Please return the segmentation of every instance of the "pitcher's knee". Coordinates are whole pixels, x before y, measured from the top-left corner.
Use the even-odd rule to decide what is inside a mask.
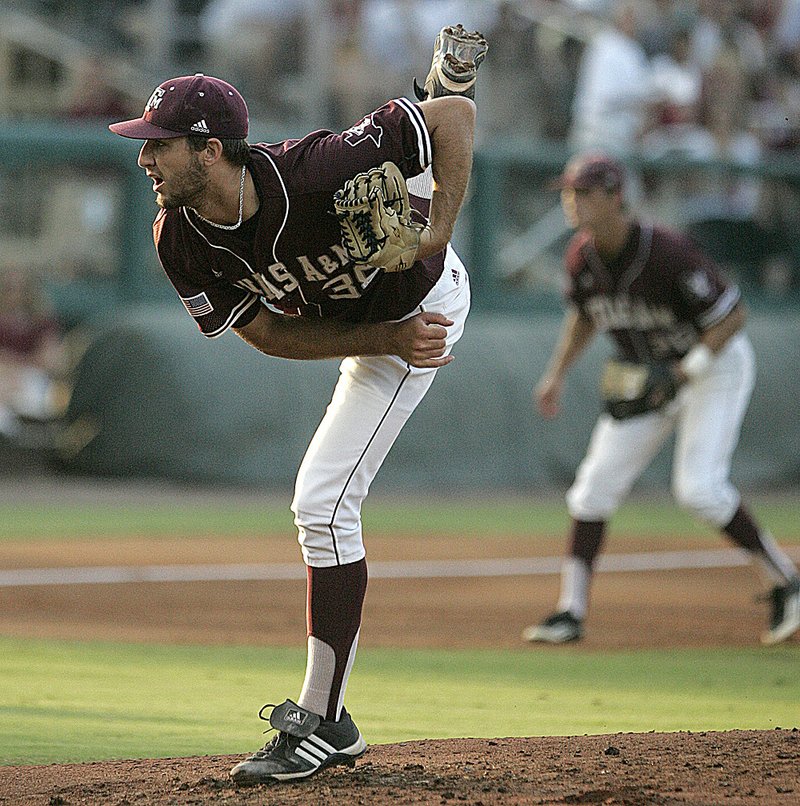
[[[360,518],[348,517],[338,517],[336,507],[306,507],[296,499],[291,506],[295,515],[294,522],[297,529],[298,540],[306,564],[315,567],[328,567],[360,561],[365,555]]]
[[[613,497],[592,489],[585,484],[573,484],[565,496],[568,511],[571,517],[579,520],[594,521],[610,519],[618,507],[618,500]]]

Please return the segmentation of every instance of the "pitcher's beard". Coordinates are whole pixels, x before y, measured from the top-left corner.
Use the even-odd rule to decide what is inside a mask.
[[[156,197],[156,203],[165,210],[177,209],[181,207],[190,207],[194,209],[201,205],[209,182],[208,176],[199,164],[199,160],[195,158],[188,166],[181,178],[173,181],[174,188],[169,193],[157,192]]]

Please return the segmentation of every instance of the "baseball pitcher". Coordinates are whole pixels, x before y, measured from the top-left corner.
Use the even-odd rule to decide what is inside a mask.
[[[423,100],[393,99],[341,134],[323,130],[277,143],[248,144],[248,110],[240,92],[223,80],[199,74],[166,80],[151,95],[140,118],[110,125],[112,132],[143,141],[137,162],[150,179],[160,208],[153,229],[157,254],[182,303],[204,336],[212,340],[230,330],[267,355],[296,359],[343,358],[332,400],[303,458],[296,480],[292,508],[307,575],[307,668],[298,698],[273,707],[266,718],[276,733],[264,747],[235,766],[230,773],[238,784],[305,779],[330,765],[354,763],[367,746],[343,702],[356,651],[368,574],[361,525],[361,505],[375,476],[404,424],[427,392],[438,369],[450,363],[470,306],[469,277],[449,240],[465,194],[471,168],[475,107],[469,96],[487,45],[482,37],[458,26],[441,30]]]

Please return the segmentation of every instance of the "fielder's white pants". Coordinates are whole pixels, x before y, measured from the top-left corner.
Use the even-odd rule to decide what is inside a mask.
[[[292,508],[305,564],[316,567],[326,567],[357,562],[365,556],[361,522],[361,505],[374,478],[404,425],[431,386],[437,370],[413,368],[396,356],[363,356],[345,358],[340,365],[340,376],[327,410],[308,447],[297,476]],[[448,353],[461,336],[470,305],[469,279],[462,263],[452,248],[448,248],[442,276],[411,316],[424,311],[440,312],[454,321],[446,338]]]
[[[738,442],[741,425],[754,386],[755,370],[752,346],[745,333],[741,332],[732,337],[715,359],[712,368],[706,376],[682,387],[676,399],[662,410],[624,420],[615,420],[606,413],[600,416],[593,431],[587,453],[577,471],[575,480],[566,497],[569,513],[575,519],[591,521],[606,520],[612,515],[673,430],[677,433],[672,468],[672,492],[679,504],[713,526],[723,527],[729,523],[740,503],[739,493],[729,480],[732,455]]]

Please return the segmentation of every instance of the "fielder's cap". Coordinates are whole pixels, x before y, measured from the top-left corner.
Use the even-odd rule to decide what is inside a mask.
[[[608,191],[615,191],[623,188],[625,180],[625,169],[620,162],[606,154],[600,153],[578,154],[568,162],[562,174],[553,184],[553,188],[581,190],[589,190],[595,188],[602,188]]]
[[[148,101],[140,118],[120,122],[109,125],[111,131],[124,137],[135,139],[170,139],[194,134],[219,138],[242,139],[247,138],[249,116],[245,101],[238,91],[230,84],[220,79],[198,73],[192,76],[183,76],[167,80],[154,90]]]

